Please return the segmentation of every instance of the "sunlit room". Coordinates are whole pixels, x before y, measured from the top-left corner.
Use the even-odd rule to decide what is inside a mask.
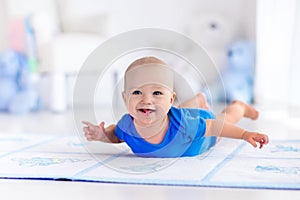
[[[282,199],[299,199],[300,179],[300,80],[297,74],[300,73],[300,0],[165,0],[161,1],[131,0],[0,0],[0,195],[6,199],[104,199]]]

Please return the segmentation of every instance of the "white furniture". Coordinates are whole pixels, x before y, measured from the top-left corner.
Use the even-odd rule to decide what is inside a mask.
[[[40,10],[32,15],[32,23],[35,33],[37,48],[37,53],[39,61],[39,71],[49,73],[50,98],[43,98],[44,100],[45,107],[55,112],[61,112],[66,110],[72,102],[72,94],[75,76],[79,71],[82,65],[92,51],[96,49],[101,43],[107,39],[107,30],[106,26],[107,15],[94,11],[79,12],[74,9],[72,2],[67,0],[59,1],[51,0],[55,8],[51,14],[46,14]],[[71,81],[65,80],[67,74]]]
[[[42,78],[46,78],[48,87],[41,88],[41,92],[43,107],[57,112],[65,111],[72,98],[72,84],[67,85],[66,77],[75,76],[79,71],[82,65],[92,51],[98,47],[101,43],[107,39],[107,15],[94,9],[90,9],[92,1],[86,3],[90,5],[88,9],[78,9],[78,1],[62,0],[30,0],[26,1],[10,0],[5,0],[5,4],[8,22],[17,18],[26,18],[30,17],[30,21],[33,29],[36,46],[36,54],[38,62],[38,72],[45,74]]]
[[[36,48],[39,64],[39,72],[56,72],[71,73],[78,72],[82,64],[89,54],[100,44],[107,39],[107,15],[98,11],[100,10],[83,9],[77,10],[76,3],[81,1],[59,0],[29,0],[25,1],[11,0],[5,0],[4,4],[8,22],[17,18],[21,18],[30,17],[32,27],[33,27],[36,44]],[[87,4],[91,4],[93,2],[87,2]]]

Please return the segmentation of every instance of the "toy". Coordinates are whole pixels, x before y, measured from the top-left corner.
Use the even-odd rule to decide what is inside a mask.
[[[246,40],[241,40],[233,43],[229,46],[227,53],[227,60],[228,66],[224,70],[222,74],[223,84],[224,82],[224,87],[226,95],[225,99],[228,103],[234,100],[241,100],[248,103],[253,103],[253,82],[255,62],[255,48],[254,44],[250,41]]]
[[[26,58],[23,54],[11,50],[7,50],[0,54],[0,112],[7,112],[17,114],[21,114],[37,110],[39,106],[39,97],[37,91],[33,87],[30,80],[28,65]]]

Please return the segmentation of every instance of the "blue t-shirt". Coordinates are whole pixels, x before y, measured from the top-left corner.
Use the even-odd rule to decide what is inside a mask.
[[[169,122],[168,129],[164,138],[160,144],[151,144],[141,137],[134,126],[133,119],[129,114],[125,114],[117,124],[115,131],[118,138],[126,143],[136,155],[146,157],[171,157],[194,156],[206,151],[216,143],[216,137],[204,137],[206,130],[206,124],[205,119],[214,119],[215,115],[209,111],[201,109],[187,108],[181,108],[171,107],[171,108],[168,114],[169,118]]]

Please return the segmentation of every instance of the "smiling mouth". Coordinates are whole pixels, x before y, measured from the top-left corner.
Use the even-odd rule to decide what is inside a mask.
[[[155,111],[156,110],[150,109],[145,109],[141,108],[143,109],[137,109],[145,115],[151,114],[151,113]]]

